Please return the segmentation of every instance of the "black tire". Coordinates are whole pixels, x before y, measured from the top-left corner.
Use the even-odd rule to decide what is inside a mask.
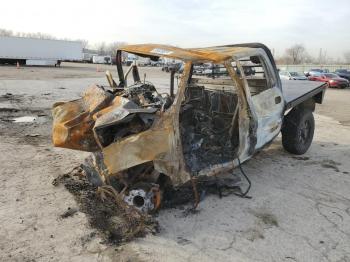
[[[301,155],[305,153],[309,148],[312,142],[313,138],[315,125],[314,120],[313,114],[311,110],[303,109],[293,109],[285,116],[282,131],[282,143],[285,150],[293,154]]]

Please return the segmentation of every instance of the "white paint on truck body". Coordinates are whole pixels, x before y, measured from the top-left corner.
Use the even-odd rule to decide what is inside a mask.
[[[282,118],[284,107],[284,103],[282,93],[280,89],[276,88],[270,88],[257,95],[252,97],[254,108],[255,113],[257,117],[258,126],[257,129],[257,142],[255,148],[258,149],[262,148],[265,144],[270,142],[277,136],[280,131],[282,124]],[[277,103],[275,101],[279,96],[281,100]]]

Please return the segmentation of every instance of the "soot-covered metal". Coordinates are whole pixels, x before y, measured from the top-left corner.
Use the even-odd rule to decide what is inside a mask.
[[[257,90],[266,84],[266,79],[252,81],[241,72],[250,72],[239,59],[243,57],[253,57],[250,62],[255,63],[257,54],[270,63],[264,47],[235,46],[215,47],[204,49],[185,49],[160,45],[136,45],[120,48],[117,53],[118,84],[107,74],[110,87],[92,85],[83,93],[81,98],[73,101],[56,103],[53,108],[53,142],[55,146],[92,152],[91,156],[83,163],[83,168],[90,181],[99,187],[112,186],[117,194],[121,195],[125,202],[145,212],[159,208],[164,190],[170,186],[176,187],[191,181],[194,187],[197,176],[210,176],[232,171],[238,164],[250,158],[253,154],[277,135],[280,130],[283,111],[283,103],[269,111],[264,101],[252,92],[253,85]],[[140,80],[137,66],[133,64],[125,75],[120,58],[122,51],[155,58],[166,57],[183,60],[184,69],[181,75],[176,94],[159,93],[152,83]],[[193,65],[207,62],[221,65],[226,72],[219,77],[200,79],[193,76]],[[276,87],[271,89],[269,96],[282,93],[277,80]],[[128,85],[127,76],[132,70],[135,83]],[[271,129],[261,128],[261,117]],[[273,118],[267,118],[264,114],[272,114]],[[175,77],[172,72],[169,77]],[[172,78],[169,83],[175,83]]]

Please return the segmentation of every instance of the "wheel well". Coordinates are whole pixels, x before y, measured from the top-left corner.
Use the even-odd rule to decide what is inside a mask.
[[[315,110],[315,98],[313,97],[301,103],[291,110],[302,110],[307,109],[312,111],[313,113]]]

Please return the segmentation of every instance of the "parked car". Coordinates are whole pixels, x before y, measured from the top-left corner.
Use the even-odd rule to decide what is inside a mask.
[[[158,67],[162,66],[162,61],[152,61],[151,59],[150,64],[152,67]]]
[[[283,71],[279,71],[279,75],[281,79],[292,80],[306,80],[309,79],[305,76],[297,72]]]
[[[137,61],[137,65],[140,66],[151,66],[151,60],[150,58],[138,57],[139,58],[135,61]]]
[[[311,69],[308,71],[304,72],[305,76],[308,77],[312,75],[318,74],[321,73],[329,73],[329,70],[327,69]]]
[[[312,81],[316,81],[327,82],[329,86],[330,87],[337,87],[342,88],[349,87],[349,82],[347,79],[339,77],[337,74],[331,73],[320,73],[322,74],[318,74],[310,76],[309,77],[308,79]]]
[[[220,73],[222,69],[220,67],[216,66],[211,63],[201,63],[203,64],[195,65],[194,64],[193,73],[193,74],[198,75],[203,75],[212,76],[216,74],[216,75]]]
[[[92,58],[92,63],[97,64],[111,64],[112,62],[112,57],[109,55],[104,56],[100,55],[94,55]]]
[[[163,65],[161,70],[167,72],[169,72],[174,69],[176,71],[174,72],[179,72],[182,66],[182,63],[178,63],[174,62],[172,63],[167,63]]]
[[[350,71],[346,69],[337,69],[336,71],[335,69],[335,74],[337,74],[339,76],[348,80],[350,80]]]
[[[225,67],[213,64],[211,64],[211,66],[203,70],[203,74],[209,77],[211,77],[213,78],[225,75],[227,75],[227,71]]]
[[[195,65],[193,68],[193,74],[198,75],[204,74],[203,73],[203,72],[205,69],[206,68],[202,65]]]

